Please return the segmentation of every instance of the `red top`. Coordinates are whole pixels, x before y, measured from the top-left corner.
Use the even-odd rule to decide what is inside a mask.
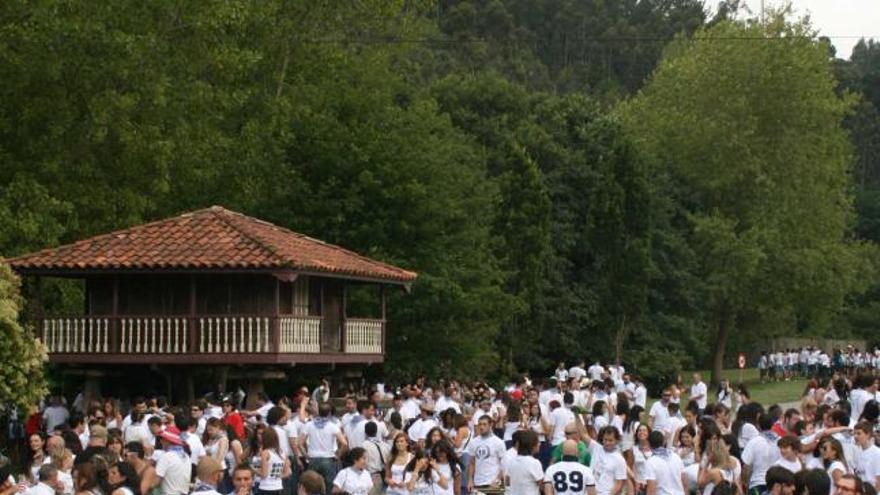
[[[223,419],[224,423],[231,426],[235,432],[240,441],[244,441],[245,437],[245,432],[244,423],[243,419],[241,415],[238,411],[234,411],[231,413],[226,415]]]
[[[25,430],[28,437],[34,433],[41,431],[42,427],[42,416],[38,413],[34,413],[29,417],[25,426]]]

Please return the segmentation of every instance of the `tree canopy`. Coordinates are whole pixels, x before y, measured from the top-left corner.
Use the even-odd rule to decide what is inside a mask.
[[[394,294],[389,305],[388,375],[399,378],[421,372],[465,376],[505,375],[516,370],[544,371],[559,359],[619,359],[655,376],[722,361],[725,349],[772,335],[867,334],[880,319],[880,285],[866,260],[879,240],[880,176],[876,165],[878,44],[861,42],[849,61],[828,59],[828,47],[808,25],[779,12],[766,27],[743,18],[734,0],[709,13],[700,2],[497,0],[410,2],[397,0],[291,3],[45,1],[0,3],[0,253],[7,257],[216,203],[420,272],[411,295]],[[68,308],[70,287],[46,286],[48,309]]]

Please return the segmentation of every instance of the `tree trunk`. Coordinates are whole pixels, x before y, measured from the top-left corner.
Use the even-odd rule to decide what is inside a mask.
[[[616,366],[620,367],[622,348],[627,336],[626,316],[625,313],[622,317],[618,332],[615,338],[615,360]]]
[[[716,336],[713,357],[710,383],[712,387],[717,387],[720,381],[723,370],[724,359],[726,347],[732,320],[724,304],[718,313],[717,320]]]

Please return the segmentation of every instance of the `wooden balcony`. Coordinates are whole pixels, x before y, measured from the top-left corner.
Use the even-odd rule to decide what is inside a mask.
[[[324,318],[317,316],[204,315],[196,316],[127,316],[63,316],[38,319],[39,336],[48,349],[50,362],[72,364],[196,364],[211,363],[222,364],[237,363],[282,364],[305,363],[382,363],[385,338],[385,321],[378,319],[345,318],[337,329],[328,329]],[[342,332],[336,339],[326,339],[326,332]],[[324,342],[341,342],[339,347],[327,346]]]

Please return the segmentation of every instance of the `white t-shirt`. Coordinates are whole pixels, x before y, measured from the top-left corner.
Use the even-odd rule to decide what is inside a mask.
[[[627,478],[627,468],[626,463],[622,455],[616,450],[612,452],[606,451],[602,445],[595,441],[591,440],[589,445],[592,455],[591,466],[596,482],[597,495],[608,495],[612,493],[616,481],[625,481]]]
[[[155,469],[157,474],[162,480],[160,486],[160,492],[164,495],[185,495],[189,493],[190,486],[191,464],[190,459],[185,454],[174,451],[163,451],[157,461]]]
[[[362,470],[357,470],[351,467],[342,470],[337,474],[333,482],[333,485],[352,495],[367,495],[373,487],[372,477],[366,469]]]
[[[483,486],[492,484],[497,480],[501,467],[501,461],[505,453],[505,446],[503,441],[495,435],[491,434],[487,438],[480,436],[475,436],[470,442],[466,450],[471,455],[475,462],[474,483],[477,486]]]
[[[431,476],[431,481],[429,482],[425,480],[424,475],[420,475],[418,480],[416,482],[413,490],[408,495],[436,495],[441,489],[438,483],[440,478],[439,474],[435,471],[432,471]],[[405,478],[405,483],[409,483],[413,479],[414,471],[407,471]],[[447,480],[448,483],[452,483],[452,481]]]
[[[583,495],[587,492],[587,488],[596,484],[593,474],[590,468],[579,463],[580,462],[562,461],[549,466],[544,476],[544,482],[552,485],[556,495]]]
[[[872,445],[866,449],[858,448],[856,452],[856,457],[854,465],[855,474],[864,482],[875,485],[877,477],[880,476],[880,449],[876,445]]]
[[[65,424],[69,417],[70,416],[68,410],[63,406],[48,406],[43,413],[43,417],[46,422],[47,431],[51,434],[56,427]]]
[[[518,455],[507,464],[506,475],[509,481],[508,488],[509,492],[513,494],[524,495],[539,495],[541,485],[544,475],[542,466],[539,460],[529,455]]]
[[[654,480],[657,484],[657,493],[660,495],[684,495],[684,489],[682,483],[682,473],[684,469],[683,463],[680,457],[674,453],[669,453],[665,456],[659,455],[654,455],[648,458],[645,464],[644,475],[645,480],[648,481]]]
[[[633,402],[637,405],[643,408],[646,406],[647,396],[647,390],[645,386],[639,384],[635,386],[633,394],[634,398]]]
[[[789,461],[782,457],[780,457],[774,464],[774,466],[780,466],[788,470],[793,473],[797,473],[801,471],[804,467],[802,463],[797,460],[793,461]]]
[[[701,381],[691,386],[690,393],[690,397],[693,398],[699,395],[703,397],[697,399],[698,406],[701,410],[706,408],[708,391],[706,384]]]
[[[306,435],[307,455],[313,458],[330,458],[334,457],[338,447],[336,437],[340,430],[338,425],[330,421],[324,422],[322,427],[317,427],[315,420],[306,424],[303,430],[303,434]]]
[[[194,433],[185,432],[181,436],[187,444],[189,446],[191,462],[193,465],[197,465],[200,459],[208,454],[199,436]]]
[[[431,429],[438,426],[436,422],[433,418],[423,419],[419,418],[410,427],[408,431],[408,435],[411,441],[416,442],[420,440],[424,440]]]
[[[555,409],[550,413],[548,421],[552,428],[551,444],[554,446],[558,445],[565,440],[565,426],[575,421],[575,417],[571,410],[563,406]]]
[[[501,468],[502,474],[506,474],[507,467],[518,455],[518,451],[514,446],[506,450],[501,462]]]
[[[757,428],[750,423],[745,422],[742,426],[739,434],[738,441],[739,447],[742,449],[755,437],[759,436],[759,432]]]
[[[865,405],[872,397],[864,390],[860,388],[856,388],[851,391],[849,398],[851,409],[850,424],[855,425],[862,413]]]
[[[663,404],[662,401],[657,401],[652,406],[648,415],[652,418],[652,431],[662,431],[669,417],[668,406],[667,404]]]
[[[742,463],[750,467],[749,489],[762,485],[765,485],[765,478],[767,470],[781,457],[780,451],[775,441],[772,441],[763,435],[759,435],[748,442],[742,453]]]
[[[277,424],[272,426],[278,438],[279,446],[279,453],[283,458],[287,458],[292,456],[292,449],[290,445],[285,427]]]

